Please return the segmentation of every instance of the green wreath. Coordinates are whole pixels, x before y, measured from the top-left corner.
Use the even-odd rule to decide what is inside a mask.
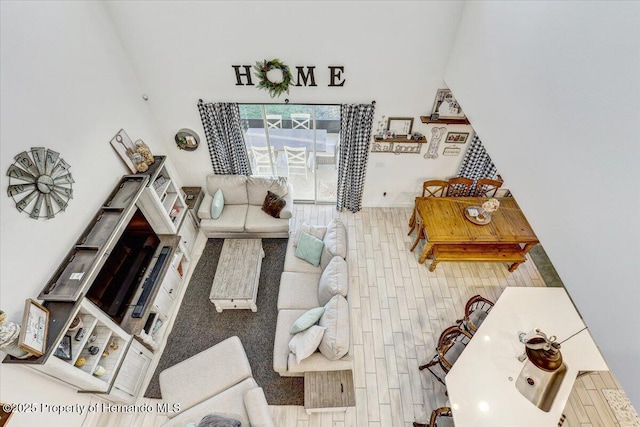
[[[273,59],[268,61],[264,60],[263,62],[257,61],[254,67],[256,77],[260,79],[258,86],[258,89],[263,89],[267,90],[272,98],[279,96],[284,92],[289,93],[289,86],[291,82],[291,73],[289,67],[283,63],[278,59]],[[271,69],[279,69],[282,71],[283,81],[279,83],[274,83],[268,79],[267,74]]]

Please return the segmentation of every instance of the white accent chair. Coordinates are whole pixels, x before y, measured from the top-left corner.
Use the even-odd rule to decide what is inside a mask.
[[[282,128],[282,115],[273,115],[267,114],[266,117],[268,128],[269,129],[275,129]]]
[[[291,117],[291,121],[292,129],[297,129],[299,128],[304,129],[310,129],[310,114],[306,113],[292,113],[290,117]]]
[[[307,155],[307,151],[306,147],[292,147],[284,146],[287,164],[287,171],[289,177],[293,174],[305,175],[305,180],[307,179],[308,169],[307,161],[308,161]]]

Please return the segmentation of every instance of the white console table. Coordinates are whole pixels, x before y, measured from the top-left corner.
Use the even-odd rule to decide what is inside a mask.
[[[609,370],[583,322],[563,288],[525,288],[507,287],[491,311],[445,378],[454,420],[456,427],[514,427],[553,427],[557,426],[579,371]],[[525,364],[517,359],[524,351],[524,345],[518,340],[518,332],[528,332],[537,327],[549,336],[556,335],[567,367],[567,373],[549,412],[544,412],[524,397],[516,388],[516,380]]]

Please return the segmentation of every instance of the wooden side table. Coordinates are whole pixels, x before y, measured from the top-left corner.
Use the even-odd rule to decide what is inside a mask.
[[[353,379],[353,375],[351,370],[344,370],[340,371],[305,372],[304,377],[304,406],[307,413],[318,412],[329,412],[346,411],[347,407],[355,406],[355,395]]]

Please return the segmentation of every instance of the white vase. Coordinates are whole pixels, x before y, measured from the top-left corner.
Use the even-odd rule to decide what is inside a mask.
[[[0,350],[10,355],[19,359],[23,359],[29,357],[29,353],[23,350],[18,346],[18,342],[20,331],[20,325],[13,322],[5,322],[0,325]]]

